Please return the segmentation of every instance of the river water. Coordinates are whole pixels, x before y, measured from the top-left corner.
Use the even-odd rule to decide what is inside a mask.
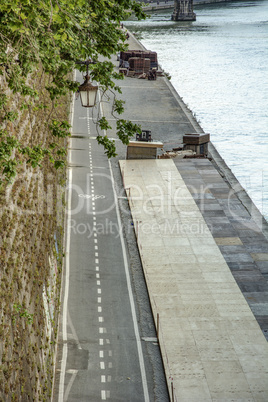
[[[144,21],[128,21],[124,24],[133,32],[138,34],[142,43],[145,47],[158,53],[158,60],[162,68],[171,75],[171,82],[193,113],[203,129],[211,134],[211,140],[221,155],[264,216],[268,219],[268,69],[268,1],[233,1],[235,2],[194,6],[197,17],[196,22],[174,22],[170,20],[172,9],[151,14],[151,18]]]

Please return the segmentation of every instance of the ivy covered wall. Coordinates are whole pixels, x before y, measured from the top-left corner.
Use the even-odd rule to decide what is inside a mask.
[[[51,393],[59,304],[62,263],[62,248],[64,213],[65,169],[56,170],[47,154],[38,167],[27,166],[27,160],[14,148],[12,158],[16,164],[17,174],[11,183],[3,182],[0,192],[0,342],[0,401],[48,401]],[[33,87],[38,89],[40,95],[38,100],[29,102],[27,107],[19,94],[13,94],[0,115],[1,129],[20,141],[22,148],[30,143],[32,148],[41,144],[46,149],[53,141],[53,135],[48,126],[52,119],[68,120],[70,94],[57,100],[57,108],[53,106],[45,88],[49,81],[49,75],[44,75],[40,69],[36,74],[28,79]],[[4,74],[0,79],[2,87],[8,92]],[[58,138],[60,147],[66,147],[66,138]],[[15,120],[3,118],[8,113],[17,115]]]

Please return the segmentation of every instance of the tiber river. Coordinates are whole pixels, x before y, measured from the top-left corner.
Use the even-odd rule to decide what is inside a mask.
[[[193,112],[203,129],[211,134],[211,140],[264,216],[268,219],[268,50],[268,1],[239,1],[235,2],[194,6],[197,17],[196,22],[172,22],[170,18],[172,10],[153,13],[150,19],[141,22],[129,21],[124,24],[132,31],[137,33],[145,47],[158,53],[158,59],[163,69],[171,75],[171,82],[184,101]]]

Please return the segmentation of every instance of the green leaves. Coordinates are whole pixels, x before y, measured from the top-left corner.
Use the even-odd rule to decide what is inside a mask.
[[[117,155],[116,152],[115,141],[111,139],[108,138],[106,134],[105,136],[98,135],[96,138],[99,144],[102,145],[105,149],[105,154],[106,154],[108,158],[114,157]]]
[[[126,49],[125,38],[125,33],[120,27],[120,22],[126,18],[133,11],[139,19],[145,17],[140,3],[130,0],[43,0],[39,2],[28,0],[6,0],[0,2],[0,75],[7,87],[0,93],[0,123],[9,129],[16,130],[20,115],[27,112],[31,114],[30,119],[34,120],[36,115],[42,110],[47,117],[47,125],[53,137],[57,139],[51,146],[42,144],[21,144],[11,135],[2,135],[2,141],[0,145],[0,173],[9,181],[15,176],[17,162],[15,155],[24,156],[32,167],[39,166],[43,158],[47,155],[56,168],[62,167],[65,156],[59,143],[61,139],[69,135],[70,124],[56,117],[57,113],[57,106],[56,101],[69,93],[77,90],[78,84],[67,78],[75,67],[83,71],[83,66],[77,66],[76,60],[85,60],[90,57],[97,63],[90,66],[92,77],[104,91],[111,89],[120,93],[120,87],[115,84],[115,80],[123,79],[122,75],[115,72],[113,64],[109,61],[98,61],[104,57],[108,59],[119,51]],[[117,124],[118,136],[125,144],[133,134],[136,127],[121,119]],[[110,157],[115,155],[115,144],[108,137],[99,136],[99,142],[106,148],[106,153]],[[119,115],[123,113],[123,100],[114,100],[113,112]],[[100,130],[110,130],[111,127],[106,118],[101,118],[98,123]],[[40,83],[46,81],[46,91],[39,83],[36,76],[40,77]],[[12,108],[19,98],[18,111]],[[41,106],[36,102],[39,97]],[[13,97],[18,94],[15,103]],[[27,138],[30,143],[31,134]]]
[[[27,155],[28,159],[27,160],[27,164],[29,164],[34,168],[38,167],[36,166],[41,166],[41,163],[45,155],[46,155],[50,152],[48,150],[43,148],[40,146],[35,146],[33,147],[28,147],[22,148],[21,153],[25,155]]]
[[[8,96],[3,93],[0,93],[0,110],[6,106],[8,98],[6,97]]]
[[[140,133],[141,133],[140,125],[139,127],[138,125],[131,123],[133,122],[121,119],[119,120],[118,120],[116,124],[117,126],[117,134],[119,138],[122,142],[123,144],[128,145],[130,138],[134,136],[137,132]]]
[[[141,129],[140,126],[135,124],[130,121],[122,119],[116,120],[116,126],[117,130],[116,133],[118,137],[124,145],[128,145],[130,139],[137,133],[141,133]],[[105,148],[105,152],[108,158],[114,157],[118,154],[116,152],[115,141],[112,139],[108,138],[107,134],[103,135],[99,134],[97,137],[97,142]],[[104,116],[97,122],[101,129],[105,131],[112,128],[108,123],[108,122]]]
[[[7,112],[3,117],[3,120],[8,120],[12,122],[16,120],[18,116],[18,112],[13,111],[9,111],[11,112]]]
[[[113,112],[116,112],[118,114],[122,114],[124,112],[124,108],[123,106],[125,103],[125,101],[121,100],[115,99],[113,107]]]
[[[65,161],[61,160],[57,160],[55,161],[54,162],[54,166],[57,170],[61,168],[64,168],[65,166]]]
[[[12,156],[15,149],[20,149],[20,144],[18,140],[13,136],[9,136],[5,130],[0,130],[0,172],[5,178],[5,181],[10,182],[16,175],[16,168],[18,164],[17,160],[15,160]],[[0,187],[2,182],[0,177]]]
[[[16,137],[12,136],[8,136],[7,132],[4,130],[0,130],[0,137],[1,141],[0,146],[0,161],[3,160],[7,160],[11,157],[12,153],[15,148],[20,148],[20,144]]]
[[[71,127],[71,126],[67,121],[63,121],[61,122],[54,119],[52,120],[52,124],[49,125],[49,129],[51,130],[53,136],[55,137],[64,138],[71,135],[70,134],[69,130]]]
[[[105,117],[101,117],[103,118],[99,119],[97,124],[98,124],[101,130],[105,130],[112,129],[112,128],[109,124],[106,118]]]
[[[17,318],[19,317],[21,318],[25,318],[25,319],[28,324],[32,324],[33,322],[33,314],[28,313],[28,312],[20,303],[16,303],[13,305],[13,309],[14,311],[12,315],[12,320],[15,324]]]
[[[8,159],[10,160],[6,160],[2,161],[1,165],[2,169],[2,173],[5,177],[5,179],[7,182],[11,182],[12,180],[16,175],[16,168],[18,164],[16,160],[14,160]],[[0,187],[2,183],[2,180],[0,180]]]

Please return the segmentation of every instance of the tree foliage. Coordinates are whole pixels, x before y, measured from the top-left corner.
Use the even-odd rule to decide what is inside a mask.
[[[62,150],[57,148],[57,138],[68,136],[70,126],[67,121],[51,120],[51,109],[56,108],[58,100],[69,92],[77,90],[79,84],[70,80],[70,73],[75,68],[85,72],[85,66],[75,64],[79,60],[85,60],[90,57],[97,63],[90,65],[92,79],[93,77],[105,92],[109,89],[120,92],[120,88],[113,82],[120,77],[114,70],[113,64],[108,60],[112,55],[127,47],[124,43],[125,35],[120,26],[120,21],[124,20],[133,11],[139,19],[145,17],[141,9],[141,5],[132,0],[7,0],[0,2],[0,82],[5,84],[0,93],[0,135],[1,139],[0,150],[0,175],[10,181],[16,173],[16,166],[17,162],[14,158],[15,153],[26,156],[28,165],[38,166],[46,154],[57,167],[62,165]],[[18,117],[18,110],[13,110],[11,101],[13,95],[18,93],[22,100],[21,107],[30,110],[33,114],[36,108],[47,109],[48,119],[47,124],[55,139],[45,150],[41,143],[33,147],[29,144],[23,146],[9,131],[7,122],[15,122]],[[40,97],[39,88],[33,87],[31,78],[40,71],[44,72],[49,78],[46,90],[49,96],[50,105],[39,103]],[[119,136],[125,144],[133,133],[133,127],[130,122],[121,119],[118,128]],[[108,138],[98,135],[99,142],[105,146],[109,156],[115,155],[115,149]],[[119,114],[123,113],[123,102],[116,101],[113,110]],[[104,57],[106,61],[99,60]],[[104,123],[100,122],[99,127]]]

